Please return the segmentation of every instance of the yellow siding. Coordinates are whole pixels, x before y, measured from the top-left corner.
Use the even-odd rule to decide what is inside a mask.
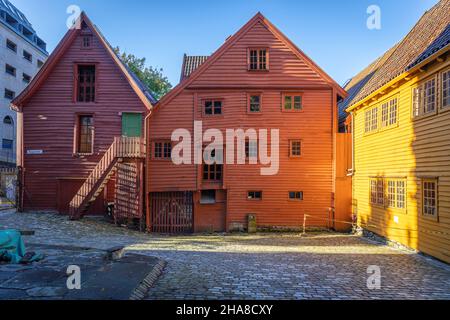
[[[440,110],[441,103],[438,99],[438,114],[419,119],[412,120],[412,87],[422,80],[448,67],[449,61],[435,65],[426,72],[419,73],[413,78],[364,107],[354,111],[355,171],[353,186],[354,209],[358,215],[361,226],[387,238],[396,241],[450,263],[450,110]],[[369,178],[376,176],[390,178],[405,178],[407,182],[407,206],[406,210],[384,208],[383,206],[378,207],[370,204],[369,183]],[[398,97],[398,124],[394,127],[367,134],[365,132],[365,110],[381,104],[384,100],[394,96]],[[424,177],[438,177],[439,181],[438,198],[439,203],[438,212],[439,220],[435,221],[422,215],[421,182]],[[377,116],[381,120],[381,107]]]

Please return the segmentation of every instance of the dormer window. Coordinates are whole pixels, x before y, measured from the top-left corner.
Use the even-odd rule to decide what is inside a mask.
[[[251,71],[265,71],[269,69],[268,64],[269,59],[268,54],[268,50],[264,48],[250,48],[248,51],[248,70]]]

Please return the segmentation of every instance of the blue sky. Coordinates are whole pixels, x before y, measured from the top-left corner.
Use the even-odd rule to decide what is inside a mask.
[[[285,0],[234,0],[218,1],[214,0],[158,1],[130,0],[9,0],[25,14],[39,34],[47,43],[51,52],[67,30],[66,21],[69,16],[66,12],[67,7],[72,4],[77,5],[88,14],[113,46],[117,46],[140,57],[146,57],[149,65],[162,68],[173,85],[178,84],[183,54],[208,55],[215,51],[229,35],[233,34],[259,10],[286,35],[339,83],[342,84],[399,41],[409,31],[424,12],[435,4],[437,0]],[[366,11],[369,6],[375,4],[381,8],[381,30],[369,30],[366,26],[368,15]]]

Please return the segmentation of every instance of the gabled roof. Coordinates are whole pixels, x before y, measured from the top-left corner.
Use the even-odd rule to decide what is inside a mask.
[[[41,69],[24,91],[11,102],[11,105],[14,110],[19,111],[23,106],[41,86],[57,63],[71,45],[79,33],[76,27],[69,30],[60,42]],[[126,79],[145,106],[150,110],[156,102],[156,100],[145,86],[139,79],[121,60],[114,51],[112,47],[94,24],[90,20],[84,12],[82,12],[75,25],[80,25],[84,22],[99,39],[116,64],[123,73]]]
[[[188,56],[185,54],[183,59],[183,63],[182,68],[180,81],[182,81],[186,78],[188,77],[206,61],[209,57],[210,56]]]
[[[214,63],[231,47],[254,26],[259,23],[263,24],[272,34],[289,48],[296,56],[304,61],[309,67],[320,75],[330,86],[334,88],[341,97],[345,97],[348,95],[343,88],[338,84],[316,64],[280,31],[267,19],[259,12],[237,32],[233,36],[229,37],[225,43],[216,51],[199,67],[191,73],[189,77],[186,78],[182,81],[158,102],[154,109],[158,109],[160,105],[168,102],[182,92],[182,90],[189,86],[193,81]]]
[[[448,45],[449,28],[450,18],[450,0],[442,0],[425,13],[413,28],[403,40],[389,51],[392,51],[384,62],[379,67],[348,104],[351,107],[364,99],[408,70]]]
[[[344,122],[348,115],[346,111],[350,104],[362,89],[373,76],[377,71],[386,61],[395,50],[399,44],[397,44],[389,50],[354,77],[343,87],[348,93],[348,97],[343,100],[338,104],[339,114],[339,123]]]

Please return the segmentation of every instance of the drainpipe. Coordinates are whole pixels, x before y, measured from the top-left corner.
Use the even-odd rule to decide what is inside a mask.
[[[148,121],[152,113],[152,109],[151,109],[147,116],[144,119],[144,135],[145,157],[145,162],[143,167],[144,169],[144,180],[143,189],[145,214],[146,224],[146,231],[150,231],[150,210],[147,191],[148,174],[149,169],[147,165],[148,165],[150,159],[150,155],[148,151],[148,144],[149,130]]]

